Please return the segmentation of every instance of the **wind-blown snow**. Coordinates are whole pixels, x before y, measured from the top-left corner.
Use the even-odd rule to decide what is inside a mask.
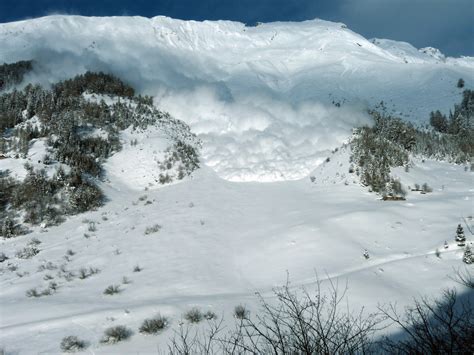
[[[161,17],[149,19],[138,17],[90,18],[75,16],[51,16],[38,19],[0,25],[0,61],[11,62],[23,59],[35,59],[38,65],[29,80],[48,83],[88,70],[101,70],[114,73],[128,81],[142,92],[156,96],[158,106],[188,123],[204,142],[202,156],[205,163],[226,179],[267,181],[303,178],[327,155],[329,149],[339,146],[350,133],[352,127],[368,122],[362,113],[364,107],[384,101],[392,112],[416,121],[426,120],[430,111],[436,108],[446,112],[460,99],[460,90],[456,88],[456,81],[462,76],[469,87],[474,80],[474,58],[446,58],[434,49],[418,50],[406,43],[384,40],[369,41],[338,23],[316,20],[297,23],[271,23],[249,28],[239,22],[219,21],[184,21]],[[333,102],[345,103],[342,110],[333,109]]]

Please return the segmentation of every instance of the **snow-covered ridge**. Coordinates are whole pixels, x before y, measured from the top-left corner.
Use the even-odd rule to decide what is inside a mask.
[[[190,125],[203,141],[202,160],[222,177],[234,181],[250,180],[265,181],[297,179],[305,176],[350,135],[352,128],[368,122],[364,109],[383,100],[392,112],[415,121],[427,120],[429,112],[437,109],[446,112],[460,99],[460,90],[455,87],[460,76],[465,79],[467,89],[474,83],[474,58],[447,58],[433,49],[418,50],[408,44],[384,40],[370,41],[347,28],[344,24],[319,20],[269,23],[251,27],[242,23],[227,21],[185,21],[168,18],[118,17],[103,18],[58,15],[0,25],[0,62],[13,62],[23,59],[33,59],[37,62],[36,72],[29,77],[28,81],[48,83],[67,78],[87,70],[112,72],[143,92],[154,96],[159,108]],[[333,103],[345,103],[342,110],[335,109]]]

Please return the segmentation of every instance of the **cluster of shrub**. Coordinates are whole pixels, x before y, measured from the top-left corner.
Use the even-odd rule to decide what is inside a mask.
[[[159,182],[162,184],[168,183],[176,179],[180,180],[189,175],[199,167],[199,157],[195,147],[180,140],[179,140],[166,150],[164,160],[159,163],[160,169],[165,172],[160,173]],[[173,169],[177,170],[174,174],[170,171]]]
[[[96,207],[102,203],[103,195],[94,182],[102,177],[102,161],[121,149],[119,132],[131,126],[135,129],[144,129],[151,124],[157,124],[180,138],[170,152],[171,160],[182,160],[179,180],[198,167],[197,151],[190,145],[182,142],[195,140],[195,135],[191,133],[187,125],[154,108],[152,97],[136,95],[134,89],[113,75],[88,72],[70,79],[54,84],[49,90],[37,85],[28,84],[21,90],[14,90],[0,94],[0,154],[26,157],[29,149],[35,139],[43,138],[48,147],[48,154],[42,159],[44,164],[64,164],[69,172],[59,168],[53,177],[49,178],[45,171],[34,171],[29,166],[27,176],[24,182],[14,181],[5,171],[0,173],[0,225],[7,223],[9,227],[17,212],[21,210],[25,211],[25,222],[36,224],[41,223],[59,223],[62,215],[83,212]],[[96,95],[108,95],[114,98],[109,104]],[[19,232],[20,226],[15,226],[14,231]],[[95,100],[85,93],[94,95]],[[22,79],[21,75],[17,74],[18,80]],[[18,63],[19,68],[25,67]]]
[[[469,163],[474,155],[474,91],[464,90],[461,104],[455,105],[454,112],[450,113],[449,120],[438,111],[431,113],[431,127],[417,127],[412,124],[401,119],[387,114],[383,103],[376,109],[369,112],[373,120],[373,126],[358,128],[351,143],[352,152],[351,161],[357,165],[355,172],[361,177],[361,181],[373,191],[378,193],[387,198],[397,199],[405,197],[405,192],[400,183],[393,179],[390,175],[390,168],[400,166],[407,166],[410,155],[449,161],[457,163]]]
[[[368,314],[362,309],[358,311],[352,311],[348,308],[346,289],[340,289],[336,283],[330,283],[329,291],[323,291],[318,280],[315,291],[310,291],[304,288],[296,289],[288,284],[274,290],[274,294],[271,301],[259,295],[260,305],[254,316],[244,305],[235,306],[233,314],[234,323],[231,327],[211,311],[204,313],[199,308],[192,308],[183,315],[188,324],[181,323],[174,336],[169,339],[167,353],[174,354],[355,354],[385,353],[390,354],[471,354],[474,350],[473,336],[474,318],[474,309],[468,297],[459,296],[454,289],[444,291],[441,298],[432,300],[427,298],[417,299],[401,313],[394,304],[379,307],[376,312]],[[106,329],[100,341],[105,344],[113,344],[129,339],[133,334],[133,330],[124,325],[117,325]],[[169,326],[169,319],[159,314],[154,317],[144,320],[138,331],[143,334],[159,334]],[[64,337],[60,345],[62,351],[82,351],[88,346],[87,342],[73,335]],[[456,281],[472,290],[474,284],[471,273],[458,271],[454,277]],[[393,325],[400,331],[395,334],[384,334],[383,330]],[[205,319],[208,321],[204,329],[193,326]]]

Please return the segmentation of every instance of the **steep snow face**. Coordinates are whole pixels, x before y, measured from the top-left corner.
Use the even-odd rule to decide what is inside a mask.
[[[369,122],[362,109],[383,100],[392,112],[416,121],[426,120],[430,111],[436,109],[447,112],[461,96],[455,82],[463,76],[468,87],[474,80],[474,58],[446,58],[433,49],[417,50],[408,44],[384,40],[369,41],[338,23],[316,20],[297,23],[271,23],[249,28],[241,23],[225,21],[209,22],[182,21],[163,17],[149,19],[137,17],[91,18],[72,16],[51,16],[38,19],[0,25],[0,62],[11,62],[23,59],[35,59],[39,65],[28,80],[46,84],[88,70],[112,72],[128,81],[142,92],[155,96],[159,106],[190,125],[203,141],[203,161],[222,177],[237,181],[265,181],[297,179],[306,175],[335,147],[340,145],[354,127]],[[343,103],[343,109],[335,109],[333,103]]]

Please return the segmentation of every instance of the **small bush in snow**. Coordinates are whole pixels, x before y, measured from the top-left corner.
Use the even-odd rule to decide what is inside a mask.
[[[149,334],[155,334],[163,330],[168,326],[169,322],[167,318],[159,314],[153,318],[149,319],[145,319],[139,329],[140,333]]]
[[[143,269],[138,265],[136,265],[133,270],[133,272],[141,272]]]
[[[117,294],[121,292],[120,287],[116,285],[110,285],[104,290],[103,294],[106,295],[112,295]]]
[[[33,288],[26,291],[26,296],[29,297],[40,297],[41,295],[36,288]]]
[[[90,267],[89,269],[85,268],[81,268],[79,271],[78,278],[81,279],[85,279],[100,272],[101,271],[97,268]]]
[[[60,346],[61,351],[66,352],[74,352],[83,350],[87,347],[85,341],[81,340],[76,336],[67,336],[62,339]]]
[[[203,315],[206,320],[212,320],[217,318],[217,317],[216,313],[213,312],[209,310]]]
[[[202,321],[203,319],[203,315],[201,311],[198,308],[194,307],[186,312],[184,315],[184,317],[188,322],[193,323],[198,323]]]
[[[145,235],[147,235],[151,234],[156,233],[161,229],[161,226],[158,224],[156,224],[152,226],[146,228],[145,233]]]
[[[106,329],[102,338],[100,342],[102,343],[109,344],[113,344],[130,338],[132,334],[132,331],[126,327],[122,325],[118,325],[118,326],[111,327]]]
[[[244,319],[248,318],[249,312],[243,305],[237,305],[234,309],[234,317],[238,319]]]
[[[23,248],[23,249],[16,252],[16,257],[20,258],[21,259],[27,259],[31,258],[39,253],[39,249],[38,249],[34,246],[30,246]]]

